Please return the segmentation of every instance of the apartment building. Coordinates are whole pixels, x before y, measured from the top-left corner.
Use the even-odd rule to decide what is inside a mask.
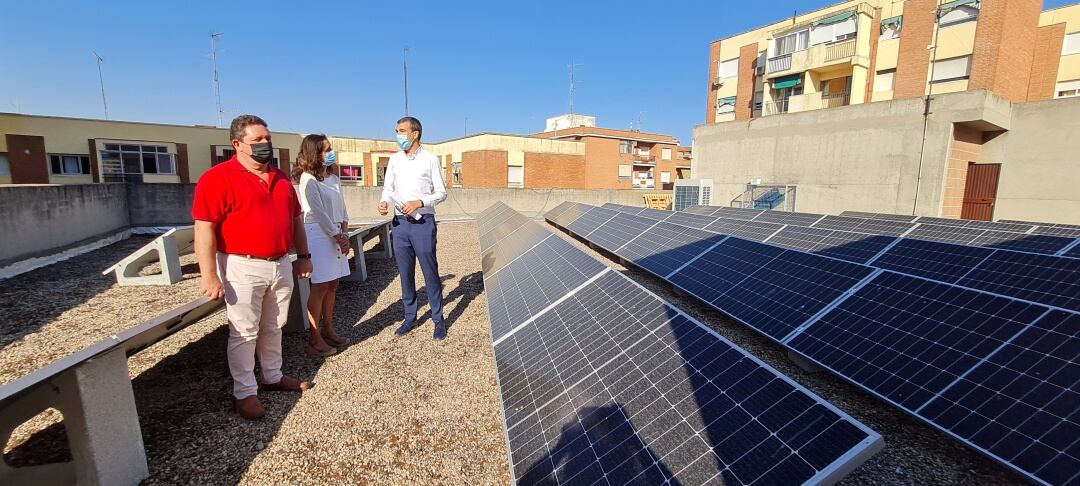
[[[234,156],[226,129],[204,126],[190,126],[0,113],[0,184],[173,183],[193,183],[209,168]],[[467,188],[625,188],[658,189],[669,186],[676,178],[689,177],[689,150],[671,136],[595,128],[595,117],[575,116],[576,128],[532,136],[480,133],[445,141],[425,142],[425,148],[440,159],[448,186]],[[340,162],[335,166],[344,184],[370,187],[381,186],[391,154],[399,150],[394,141],[349,137],[330,136]],[[273,131],[275,154],[272,164],[288,172],[297,154],[304,134]]]
[[[712,42],[710,46],[706,124],[873,102],[971,90],[990,90],[1011,102],[1035,101],[1080,95],[1080,3],[1042,11],[1041,0],[858,0],[839,3]]]

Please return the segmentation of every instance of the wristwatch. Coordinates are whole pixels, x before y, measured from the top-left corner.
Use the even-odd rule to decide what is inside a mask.
[[[311,259],[311,255],[310,253],[306,253],[300,254],[298,252],[297,257],[297,259]]]

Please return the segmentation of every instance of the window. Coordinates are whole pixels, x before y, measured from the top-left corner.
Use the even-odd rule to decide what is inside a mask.
[[[755,73],[759,75],[764,74],[767,60],[767,52],[764,51],[759,53],[757,60]]]
[[[1058,82],[1055,90],[1056,94],[1056,98],[1074,97],[1080,95],[1080,79]]]
[[[10,177],[10,163],[6,153],[0,153],[0,177]]]
[[[728,97],[724,98],[717,99],[717,114],[729,114],[735,112],[736,97]]]
[[[809,41],[809,30],[804,30],[782,36],[774,40],[774,48],[775,56],[781,56],[806,49]]]
[[[100,151],[100,158],[102,170],[106,182],[141,182],[141,176],[145,174],[175,174],[174,155],[169,153],[166,146],[133,144],[117,144],[107,143],[104,150]]]
[[[377,162],[376,185],[379,186],[383,186],[385,179],[385,175],[389,161],[389,157],[380,157]]]
[[[874,81],[874,92],[893,91],[893,83],[896,70],[894,69],[886,69],[888,70],[877,71]]]
[[[631,142],[627,140],[620,140],[619,144],[619,148],[620,154],[629,154],[631,151]]]
[[[1080,32],[1073,32],[1065,35],[1061,54],[1062,56],[1080,53]]]
[[[739,59],[737,58],[733,58],[719,63],[719,71],[718,78],[722,80],[723,79],[735,77],[738,75],[738,67]]]
[[[363,166],[356,166],[340,165],[340,180],[343,182],[352,182],[363,183]]]
[[[761,110],[763,102],[763,91],[759,91],[754,93],[754,110]]]
[[[934,61],[932,68],[933,75],[931,79],[931,83],[935,83],[944,82],[968,78],[970,71],[971,56],[963,56],[944,60]]]
[[[849,39],[855,37],[857,29],[857,17],[854,11],[836,15],[822,20],[815,23],[812,28],[809,35],[809,40],[811,45],[815,45]]]
[[[671,173],[669,172],[661,172],[661,177],[660,177],[662,185],[663,184],[667,184],[671,183]]]
[[[886,40],[895,39],[899,37],[902,26],[902,16],[896,16],[881,21],[880,34],[879,41]]]
[[[979,8],[979,0],[955,0],[943,4],[939,7],[938,14],[938,22],[941,27],[949,26],[976,20],[978,16]]]
[[[618,174],[618,178],[627,178],[631,177],[631,165],[619,165]]]
[[[524,173],[524,167],[520,166],[508,166],[508,187],[523,187]]]
[[[90,160],[89,156],[83,155],[50,154],[50,162],[52,174],[59,175],[87,175],[91,174]]]
[[[664,160],[671,160],[672,158],[672,149],[668,148],[662,148],[662,152],[661,157]]]
[[[462,176],[462,162],[452,162],[452,185],[456,187],[461,187],[463,179]]]

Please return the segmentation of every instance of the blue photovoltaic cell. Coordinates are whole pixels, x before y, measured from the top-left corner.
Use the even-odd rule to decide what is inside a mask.
[[[1006,251],[998,251],[989,257],[957,283],[959,285],[1073,310],[1080,311],[1080,260],[1053,256]]]
[[[588,236],[590,241],[609,251],[614,252],[627,243],[654,225],[657,221],[642,217],[635,216],[627,213],[619,213]]]
[[[768,210],[754,218],[754,222],[762,222],[793,225],[798,226],[808,226],[821,219],[823,215],[817,214],[780,211],[776,210]]]
[[[745,208],[719,207],[712,215],[712,216],[736,219],[749,220],[753,219],[765,211],[762,210]]]
[[[840,214],[840,216],[844,216],[866,218],[881,220],[905,222],[911,222],[918,217],[917,216],[907,215],[901,215],[882,213],[873,213],[854,211],[845,211]]]
[[[724,238],[723,235],[680,226],[665,222],[661,222],[633,240],[620,250],[619,255],[653,274],[664,277]]]
[[[551,221],[553,220],[564,211],[565,211],[573,207],[576,203],[565,201],[544,214],[544,219]],[[484,217],[482,214],[478,219],[482,222]]]
[[[845,462],[861,463],[881,445],[880,437],[847,417],[737,347],[694,322],[616,273],[607,273],[495,345],[495,358],[503,402],[514,483],[523,484],[658,484],[667,481],[677,484],[799,484],[820,481]]]
[[[1051,484],[1075,484],[1080,481],[1080,355],[1080,315],[1054,310],[1037,321],[943,392],[920,412],[926,419],[1038,480]]]
[[[873,262],[873,266],[907,274],[919,276],[947,283],[954,283],[968,273],[994,251],[990,249],[937,242],[906,239],[901,239],[898,243]]]
[[[780,224],[751,221],[746,221],[745,223],[731,230],[730,235],[746,239],[757,241],[763,241],[774,234],[784,226]]]
[[[493,274],[546,238],[553,236],[551,232],[539,224],[530,221],[519,227],[512,233],[502,239],[490,249],[481,253],[482,272],[486,275]]]
[[[971,244],[974,245],[1047,254],[1053,254],[1064,248],[1074,240],[1072,238],[1044,235],[1030,235],[992,231],[988,231],[974,239]]]
[[[765,244],[730,238],[672,276],[671,281],[725,313],[777,340],[781,340],[873,271],[867,267],[798,252],[786,250]]]
[[[478,220],[478,233],[481,237],[493,228],[499,225],[506,223],[509,218],[521,215],[503,203],[496,203],[484,210]]]
[[[701,215],[710,216],[719,208],[715,206],[695,205],[682,210],[682,212]]]
[[[580,217],[567,225],[566,228],[576,235],[584,237],[588,235],[608,221],[620,212],[608,209],[596,207],[592,207]]]
[[[550,237],[493,275],[485,275],[485,287],[489,290],[488,307],[493,339],[497,339],[574,288],[596,275],[606,267],[560,237]]]
[[[895,237],[846,232],[796,226],[787,226],[766,241],[769,244],[777,245],[798,250],[827,256],[857,263],[864,263],[876,255],[893,241]]]
[[[549,221],[563,228],[567,228],[569,224],[581,217],[584,213],[593,207],[583,204],[574,203],[573,205]]]
[[[890,272],[883,272],[791,339],[787,346],[913,413],[1042,314],[1045,307]]]
[[[970,244],[976,238],[986,231],[979,229],[969,229],[959,226],[924,224],[921,223],[904,236],[907,238],[962,244]]]
[[[644,217],[659,221],[659,220],[663,220],[675,212],[650,208],[646,208],[635,214],[638,216]]]
[[[490,228],[490,230],[480,235],[480,247],[481,251],[487,251],[493,245],[522,226],[529,222],[528,218],[510,209],[510,215],[501,223]]]
[[[697,229],[703,229],[715,221],[716,218],[697,214],[682,212],[675,212],[668,216],[664,221]]]

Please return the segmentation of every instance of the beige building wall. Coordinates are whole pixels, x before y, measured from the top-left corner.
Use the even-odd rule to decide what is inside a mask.
[[[1080,3],[1043,11],[1038,24],[1042,26],[1065,23],[1065,35],[1080,32]],[[1057,82],[1080,80],[1080,53],[1061,56],[1057,76]]]

